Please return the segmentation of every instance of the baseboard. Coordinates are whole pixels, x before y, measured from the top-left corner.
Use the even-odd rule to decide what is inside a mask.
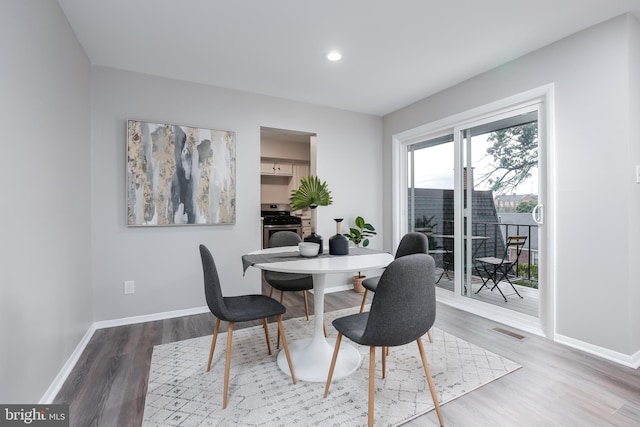
[[[333,286],[325,287],[325,295],[327,294],[344,291],[347,290],[352,290],[353,286],[349,284],[344,284],[346,285],[337,285]],[[308,291],[312,293],[313,293],[313,289],[312,289]]]
[[[51,404],[70,374],[89,342],[96,330],[111,327],[120,326],[179,317],[207,313],[211,312],[207,306],[188,309],[157,313],[145,315],[95,322],[90,326],[78,344],[65,364],[47,390],[40,400],[39,404]]]
[[[67,361],[40,400],[39,404],[51,404],[69,375],[75,366],[94,333],[96,331],[95,324],[92,324],[88,329],[76,347]]]
[[[165,312],[156,313],[145,315],[115,319],[103,321],[94,322],[95,329],[100,329],[146,322],[159,320],[163,320],[178,317],[201,314],[211,312],[207,306],[202,307],[197,307],[189,309],[178,310]]]
[[[636,369],[640,368],[640,351],[636,352],[635,354],[629,355],[621,353],[605,348],[582,341],[562,335],[556,334],[554,340],[557,342],[582,351],[631,368]]]

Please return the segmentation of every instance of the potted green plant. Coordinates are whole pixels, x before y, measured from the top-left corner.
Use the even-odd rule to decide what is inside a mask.
[[[320,206],[324,206],[331,205],[333,201],[331,193],[326,182],[321,180],[316,176],[311,175],[301,178],[300,185],[296,190],[292,190],[290,198],[290,204],[293,210],[298,210],[307,208],[314,209]],[[317,234],[313,228],[311,235],[304,240],[320,244],[319,252],[323,253],[323,243],[322,236]]]
[[[314,209],[318,206],[327,206],[333,204],[332,196],[327,184],[326,181],[321,181],[317,176],[311,175],[306,177],[302,177],[299,188],[292,191],[290,198],[290,203],[293,210],[298,210],[308,208]]]
[[[366,222],[361,216],[357,216],[355,220],[355,225],[349,229],[349,233],[344,235],[357,246],[359,246],[361,242],[363,247],[367,247],[369,244],[369,237],[376,235],[375,229],[371,224]]]
[[[344,235],[357,246],[361,245],[366,248],[369,244],[369,238],[377,234],[374,227],[369,223],[368,223],[360,216],[356,216],[354,227],[350,227],[349,233],[345,234]],[[361,293],[365,290],[361,282],[367,277],[359,272],[357,276],[353,276],[352,281],[355,292]]]

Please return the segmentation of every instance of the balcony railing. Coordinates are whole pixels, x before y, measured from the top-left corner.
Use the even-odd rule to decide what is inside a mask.
[[[521,283],[526,286],[538,288],[538,271],[537,266],[538,262],[537,258],[538,250],[537,244],[538,240],[538,226],[534,224],[523,224],[474,221],[472,225],[472,235],[488,237],[488,240],[478,240],[473,242],[474,258],[490,256],[500,258],[504,256],[506,237],[515,235],[522,236],[527,236],[526,242],[524,247],[514,269],[521,278],[527,282]],[[453,234],[453,221],[442,221],[442,228],[433,234]],[[442,246],[453,254],[453,241],[442,242]]]

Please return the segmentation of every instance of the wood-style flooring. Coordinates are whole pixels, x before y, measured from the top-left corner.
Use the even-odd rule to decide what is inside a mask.
[[[610,362],[468,313],[439,304],[436,325],[441,329],[521,364],[522,368],[442,406],[446,426],[640,426],[640,370],[626,368]],[[69,403],[71,426],[141,426],[152,349],[155,345],[212,334],[215,320],[210,313],[97,330],[53,403]],[[360,305],[361,295],[350,291],[325,295],[325,312]],[[302,293],[286,293],[285,304],[288,309],[286,318],[304,316]],[[409,422],[407,426],[437,426],[437,417],[433,411]],[[525,335],[523,341],[495,331],[496,326]],[[312,311],[313,294],[308,294]],[[251,326],[248,322],[237,327]],[[209,356],[203,353],[203,362]]]

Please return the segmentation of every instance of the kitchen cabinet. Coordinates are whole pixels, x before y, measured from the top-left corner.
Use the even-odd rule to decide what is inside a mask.
[[[276,160],[265,159],[261,159],[261,175],[272,175],[289,176],[293,176],[293,163],[291,162]]]
[[[288,189],[289,195],[293,191],[297,189],[300,185],[301,178],[309,175],[309,170],[310,168],[308,164],[294,163],[293,165],[292,178],[289,184]]]

